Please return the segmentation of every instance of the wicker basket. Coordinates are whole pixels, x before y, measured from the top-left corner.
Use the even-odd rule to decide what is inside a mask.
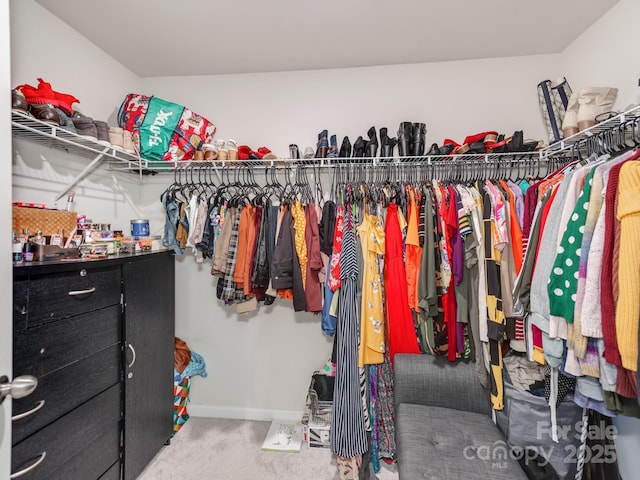
[[[29,228],[29,234],[34,235],[38,229],[42,231],[43,236],[48,236],[54,234],[59,234],[62,230],[65,236],[69,234],[76,226],[77,222],[77,213],[58,210],[22,207],[13,207],[12,218],[12,228],[14,232],[23,232],[25,228]]]

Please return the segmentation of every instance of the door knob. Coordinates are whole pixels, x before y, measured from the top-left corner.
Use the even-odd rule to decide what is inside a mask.
[[[10,382],[7,376],[0,377],[0,404],[6,396],[11,395],[13,398],[17,399],[25,397],[31,394],[36,389],[38,382],[36,377],[29,375],[25,375],[14,378],[13,382]]]

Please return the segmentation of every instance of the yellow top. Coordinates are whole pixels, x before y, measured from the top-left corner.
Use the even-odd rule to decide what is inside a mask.
[[[619,285],[619,295],[616,310],[616,335],[623,368],[636,372],[638,367],[638,329],[640,314],[640,162],[632,161],[624,164],[620,170],[617,206],[617,217],[620,222],[619,267],[618,279]]]

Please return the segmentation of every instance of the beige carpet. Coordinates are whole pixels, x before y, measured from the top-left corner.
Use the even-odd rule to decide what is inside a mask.
[[[163,447],[137,480],[266,480],[270,479],[285,480],[338,480],[336,464],[329,449],[309,449],[304,443],[299,453],[270,452],[262,451],[261,447],[270,426],[270,422],[192,417],[171,441],[170,445]],[[381,461],[381,469],[377,476],[378,480],[398,480],[397,465],[388,465]]]

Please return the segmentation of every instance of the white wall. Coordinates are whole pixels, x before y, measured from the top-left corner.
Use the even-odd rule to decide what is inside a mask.
[[[618,97],[613,109],[621,111],[631,104],[640,104],[640,88],[638,84],[640,77],[640,65],[638,61],[640,54],[640,44],[637,37],[638,20],[640,16],[640,2],[636,0],[621,0],[577,39],[569,45],[561,55],[561,62],[567,78],[574,91],[586,86],[607,86],[619,88]]]

